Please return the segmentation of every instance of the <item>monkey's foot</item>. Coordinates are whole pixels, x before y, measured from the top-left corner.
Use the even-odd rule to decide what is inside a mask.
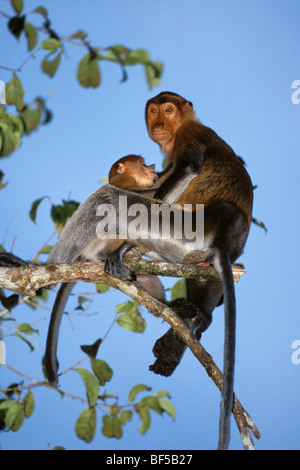
[[[104,270],[106,273],[112,276],[122,280],[132,281],[136,280],[136,276],[133,272],[123,265],[122,260],[123,254],[118,251],[117,251],[108,255],[105,261]]]
[[[157,374],[168,377],[172,374],[179,363],[184,353],[186,346],[176,333],[175,334],[172,328],[166,332],[167,333],[157,340],[153,348],[153,352],[155,357],[157,358],[154,364],[149,366],[149,370],[150,370]]]

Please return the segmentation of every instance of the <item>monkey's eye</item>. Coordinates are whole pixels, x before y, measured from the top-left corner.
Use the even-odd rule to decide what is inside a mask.
[[[154,114],[158,112],[159,111],[155,108],[151,108],[150,111],[150,112]]]
[[[167,107],[169,108],[166,108],[165,112],[168,114],[169,114],[173,112],[173,108],[171,107]]]

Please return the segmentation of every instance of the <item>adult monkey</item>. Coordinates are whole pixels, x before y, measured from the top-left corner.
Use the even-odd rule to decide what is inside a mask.
[[[204,204],[205,210],[204,220],[206,261],[213,260],[221,281],[209,281],[201,283],[187,279],[187,299],[196,305],[200,312],[195,333],[198,339],[211,322],[212,312],[224,295],[225,313],[224,378],[220,423],[219,449],[227,449],[229,441],[230,418],[233,401],[233,390],[235,347],[235,319],[236,315],[235,296],[231,265],[242,253],[248,236],[252,216],[253,194],[253,186],[250,178],[244,167],[232,149],[211,129],[201,124],[195,114],[191,102],[176,94],[164,91],[147,102],[145,111],[147,128],[150,138],[159,145],[166,158],[166,170],[156,184],[162,184],[154,196],[169,203],[186,204]],[[154,354],[159,358],[151,369],[164,375],[170,375],[172,371],[167,358],[170,347],[174,355],[174,337],[170,331],[155,343]],[[179,241],[172,253],[159,250],[159,243],[153,243],[151,248],[163,252],[172,261],[176,260],[176,251],[180,245]],[[114,265],[118,259],[115,255],[113,260],[106,263],[106,269],[114,275],[118,275],[118,269]],[[179,357],[183,353],[179,348]]]
[[[230,419],[233,397],[233,377],[235,346],[235,297],[231,265],[242,253],[247,239],[252,216],[253,188],[250,178],[242,164],[231,148],[212,130],[201,124],[194,113],[192,103],[173,93],[165,92],[148,101],[146,108],[146,118],[148,131],[151,138],[160,145],[167,158],[167,167],[155,185],[161,185],[154,196],[170,203],[192,204],[195,210],[197,204],[204,204],[205,209],[204,224],[204,245],[197,248],[204,253],[204,261],[213,262],[222,282],[209,282],[200,285],[194,281],[188,281],[187,286],[188,299],[199,307],[198,336],[207,328],[211,321],[213,309],[224,295],[225,314],[224,378],[220,422],[219,449],[227,449],[229,440]],[[157,200],[116,188],[109,185],[92,193],[78,209],[62,233],[52,255],[51,262],[67,262],[75,260],[95,239],[95,234],[99,220],[95,209],[102,204],[110,204],[115,207],[117,219],[121,224],[118,202],[120,196],[127,196],[127,207],[137,204],[143,204],[150,216],[151,207]],[[128,279],[135,278],[122,264],[123,255],[131,245],[139,245],[172,262],[182,262],[188,251],[188,240],[184,237],[180,239],[151,239],[151,228],[141,226],[140,239],[132,239],[129,234],[121,237],[125,242],[121,248],[107,255],[105,266],[106,271],[113,276]],[[123,226],[116,226],[118,234],[122,232]],[[132,219],[127,210],[127,225]],[[98,260],[96,251],[92,260]]]

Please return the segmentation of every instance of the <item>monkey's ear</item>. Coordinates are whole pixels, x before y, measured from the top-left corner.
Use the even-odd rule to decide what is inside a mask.
[[[125,171],[125,165],[121,163],[119,163],[117,167],[117,172],[120,173],[124,173]]]
[[[193,104],[190,100],[188,103],[193,110]]]

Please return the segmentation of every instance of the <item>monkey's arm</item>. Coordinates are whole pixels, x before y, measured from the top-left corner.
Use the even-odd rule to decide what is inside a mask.
[[[174,169],[170,176],[164,181],[156,192],[154,197],[170,204],[175,203],[180,197],[193,179],[198,176],[202,169],[205,146],[195,139],[191,140],[188,144],[184,142],[185,136],[180,129],[176,138],[175,147],[177,150],[172,161],[174,162],[173,167]]]

